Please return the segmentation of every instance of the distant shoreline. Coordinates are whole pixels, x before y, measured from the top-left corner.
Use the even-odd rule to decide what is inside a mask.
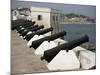
[[[62,24],[97,24],[95,23],[59,23]]]
[[[87,16],[83,15],[76,14],[74,13],[69,13],[71,14],[66,14],[62,16],[62,21],[59,23],[64,24],[96,24],[96,19],[93,19]]]

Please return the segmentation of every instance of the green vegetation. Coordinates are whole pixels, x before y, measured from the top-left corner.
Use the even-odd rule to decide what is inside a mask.
[[[61,17],[65,19],[64,20],[63,22],[68,23],[96,23],[96,20],[84,15],[72,13],[68,13],[70,14],[66,14]]]
[[[72,13],[64,15],[69,18],[77,17],[88,18],[90,18],[88,16],[80,15]]]

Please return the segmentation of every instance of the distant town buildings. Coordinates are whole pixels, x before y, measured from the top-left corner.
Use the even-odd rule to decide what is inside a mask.
[[[86,24],[95,23],[97,21],[94,19],[92,19],[88,17],[83,15],[79,15],[71,13],[69,14],[64,14],[61,16],[62,20],[60,23],[63,24]]]

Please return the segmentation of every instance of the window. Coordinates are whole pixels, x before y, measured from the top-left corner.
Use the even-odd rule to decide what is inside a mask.
[[[55,21],[55,16],[53,16],[53,21]]]
[[[58,21],[58,16],[53,16],[53,21]]]
[[[58,16],[56,16],[56,21],[58,21]]]
[[[38,20],[42,20],[42,15],[38,15]]]

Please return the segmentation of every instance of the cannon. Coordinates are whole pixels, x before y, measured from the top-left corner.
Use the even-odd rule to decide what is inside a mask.
[[[12,20],[11,23],[11,29],[13,30],[22,25],[23,22],[24,24],[24,20]]]
[[[24,30],[28,29],[32,29],[38,27],[38,25],[34,25],[23,29],[19,29],[18,32],[19,33],[24,32]]]
[[[27,27],[35,24],[35,21],[31,22],[33,21],[19,19],[20,20],[13,20],[15,21],[12,20],[11,26],[12,24],[11,29],[13,30],[20,26],[25,27]]]
[[[44,51],[44,54],[41,58],[41,60],[45,59],[48,63],[62,50],[66,50],[66,52],[67,52],[72,49],[82,44],[83,43],[88,42],[89,41],[89,37],[86,35],[83,36],[79,38],[74,40],[67,43],[62,44],[55,47],[51,49]]]
[[[37,32],[26,35],[24,39],[26,39],[28,42],[34,35],[38,34],[36,35],[42,35],[48,32],[53,31],[53,30],[52,26],[51,28],[49,28],[37,31]]]
[[[49,36],[47,36],[38,40],[33,41],[31,47],[30,45],[30,49],[32,47],[36,49],[43,41],[49,41],[49,42],[56,39],[60,37],[62,37],[67,34],[65,33],[67,32],[63,31]]]
[[[31,22],[33,21],[25,20],[24,22],[19,22],[22,24],[20,25],[24,27],[27,26],[25,27],[32,25],[36,24],[35,23],[35,21]]]
[[[33,26],[34,25],[24,25],[26,26],[20,25],[16,25],[15,27],[16,31],[19,31],[22,27],[25,28]],[[14,28],[13,29],[14,31]]]
[[[26,27],[26,29],[31,29],[39,26],[37,25],[33,25],[29,27]]]
[[[13,30],[17,28],[18,27],[20,26],[17,24],[17,20],[12,20],[11,23],[11,29]]]
[[[25,36],[29,31],[34,32],[36,31],[44,28],[43,24],[42,26],[36,27],[32,29],[28,29],[25,31],[21,33],[20,32],[20,36]]]
[[[27,25],[24,24],[20,26],[24,27],[22,28],[27,28],[33,26],[33,24],[25,24]]]

